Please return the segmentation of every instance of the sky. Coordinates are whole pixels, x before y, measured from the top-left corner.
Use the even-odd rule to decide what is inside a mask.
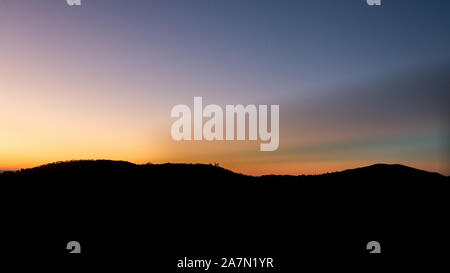
[[[376,163],[396,163],[450,175],[450,31],[450,1],[441,0],[382,0],[382,6],[368,6],[364,0],[317,0],[295,1],[233,0],[132,1],[118,0],[82,0],[82,6],[68,6],[64,0],[0,0],[0,170],[26,168],[56,161],[79,159],[102,159],[125,160],[137,163],[185,162],[190,163],[218,163],[223,167],[246,174],[316,174],[358,167]],[[179,103],[193,106],[193,96],[202,96],[204,104],[280,105],[280,144],[278,150],[271,152],[259,152],[259,141],[174,141],[169,133],[174,120],[170,115],[171,108]]]

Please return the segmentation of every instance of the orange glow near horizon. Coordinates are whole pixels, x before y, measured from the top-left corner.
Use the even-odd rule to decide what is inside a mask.
[[[116,160],[127,161],[136,164],[144,164],[148,163],[157,164],[171,163],[206,164],[210,164],[219,163],[219,166],[225,168],[234,172],[249,175],[257,176],[274,174],[275,175],[312,175],[343,171],[344,170],[363,167],[378,163],[379,162],[348,162],[326,163],[314,163],[304,164],[300,163],[280,164],[265,165],[263,164],[249,164],[244,167],[242,165],[233,163],[223,164],[219,162],[185,161],[180,162],[176,161],[141,161],[141,162],[123,159],[124,158],[76,158],[70,160]],[[4,165],[0,166],[0,170],[9,171],[31,168],[47,164],[67,160],[39,161],[35,161],[31,160],[26,163],[15,165]],[[441,169],[435,168],[436,164],[429,164],[425,170],[433,172],[437,172],[446,175],[444,165]],[[423,165],[412,162],[407,163],[400,163],[413,168],[423,169]],[[401,164],[398,162],[382,162],[388,164]]]

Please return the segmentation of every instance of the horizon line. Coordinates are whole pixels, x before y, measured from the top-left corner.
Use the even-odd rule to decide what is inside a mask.
[[[221,168],[232,172],[237,174],[255,177],[272,176],[309,176],[329,174],[342,172],[350,170],[354,170],[369,167],[378,165],[399,166],[407,167],[408,168],[423,171],[440,175],[444,177],[450,177],[439,172],[426,170],[413,167],[399,163],[377,163],[351,168],[342,169],[337,171],[331,171],[319,173],[311,174],[271,174],[253,175],[237,172],[229,168],[222,167],[219,162],[199,163],[201,162],[194,163],[190,162],[172,162],[156,163],[148,162],[140,164],[125,160],[101,159],[74,159],[68,160],[55,161],[31,167],[26,168],[8,169],[0,169],[0,173],[7,172],[15,172],[19,171],[32,169],[54,164],[68,163],[73,162],[92,162],[99,161],[122,162],[129,163],[137,166],[150,165],[180,164],[189,165],[208,165]]]

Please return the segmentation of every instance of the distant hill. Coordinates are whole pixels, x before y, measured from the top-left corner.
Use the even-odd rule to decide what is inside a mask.
[[[78,160],[76,161],[70,161],[56,162],[28,169],[24,169],[16,171],[8,171],[7,177],[14,176],[19,177],[33,175],[47,175],[66,174],[75,172],[79,174],[110,172],[140,172],[138,173],[147,172],[159,173],[161,172],[182,171],[190,174],[195,173],[201,174],[206,172],[209,175],[221,175],[247,177],[254,179],[259,178],[236,173],[218,166],[205,164],[174,164],[170,163],[162,164],[147,164],[139,165],[124,161],[98,160]],[[417,169],[397,164],[376,164],[370,166],[345,170],[344,171],[315,175],[264,175],[260,177],[263,180],[277,179],[278,180],[301,180],[313,178],[328,179],[335,179],[339,177],[352,178],[350,177],[361,178],[363,177],[371,179],[375,177],[379,178],[388,176],[393,177],[426,177],[434,179],[442,179],[447,177],[440,174]],[[7,172],[1,170],[0,172]]]

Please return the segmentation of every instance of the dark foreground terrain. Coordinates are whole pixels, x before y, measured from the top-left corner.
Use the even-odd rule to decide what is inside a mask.
[[[428,267],[442,264],[449,266],[449,198],[450,178],[400,165],[377,165],[335,173],[313,176],[274,176],[252,177],[234,173],[223,168],[207,165],[172,164],[154,165],[137,165],[126,162],[104,161],[73,161],[47,165],[36,168],[0,174],[2,216],[1,251],[3,260],[20,257],[18,266],[36,261],[43,263],[65,262],[67,266],[132,269],[136,267],[147,269],[151,272],[192,271],[177,268],[177,259],[214,259],[219,263],[208,271],[237,272],[301,272],[306,265],[319,269],[324,267],[359,266],[363,268],[395,266],[400,268],[422,265]],[[274,268],[243,269],[221,268],[221,257],[273,257]],[[73,239],[81,243],[82,254],[69,254],[65,244]],[[369,254],[365,244],[374,239],[381,244],[381,254]]]

